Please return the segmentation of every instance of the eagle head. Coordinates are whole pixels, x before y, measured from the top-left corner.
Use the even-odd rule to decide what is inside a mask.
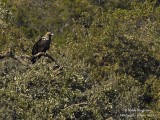
[[[44,36],[46,37],[50,37],[54,35],[52,32],[47,32]]]
[[[47,32],[42,38],[42,40],[51,40],[51,38],[54,34],[51,32]]]

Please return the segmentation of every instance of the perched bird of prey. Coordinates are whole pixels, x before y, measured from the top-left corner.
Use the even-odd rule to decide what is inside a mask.
[[[51,38],[54,34],[50,32],[47,32],[43,37],[38,40],[40,41],[37,41],[34,45],[32,50],[32,54],[33,56],[39,53],[40,52],[47,52],[45,51],[49,50],[51,41]],[[37,59],[39,59],[41,56],[37,57],[33,57],[31,60],[32,63],[35,63]]]

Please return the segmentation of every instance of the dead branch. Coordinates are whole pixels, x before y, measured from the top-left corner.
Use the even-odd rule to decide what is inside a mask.
[[[0,54],[0,59],[4,59],[5,57],[9,57],[10,55],[10,51],[6,52],[4,54]]]
[[[32,56],[32,58],[36,58],[40,56],[48,57],[49,58],[53,61],[55,61],[48,53],[40,52],[38,53],[37,54]]]
[[[10,50],[2,54],[0,54],[0,59],[5,59],[3,58],[9,57],[13,59],[18,61],[24,65],[29,65],[31,60],[31,59],[43,56],[48,58],[52,61],[56,63],[55,64],[59,67],[59,66],[56,60],[50,55],[48,53],[40,52],[37,54],[32,56],[24,55],[19,55],[21,56],[15,55],[15,52]]]
[[[2,54],[0,54],[0,59],[3,59],[7,57],[11,58],[18,61],[24,65],[28,65],[27,61],[23,60],[26,59],[30,59],[30,57],[26,55],[24,55],[18,56],[14,54],[15,52],[10,50]]]
[[[52,56],[47,53],[41,52],[37,53],[37,54],[32,56],[30,59],[32,59],[43,56],[48,58],[52,61],[56,63],[55,64],[59,66],[57,62]]]
[[[71,108],[78,106],[88,105],[88,103],[87,102],[83,102],[81,103],[73,104],[68,106],[63,109],[63,111],[64,111]]]
[[[13,59],[18,61],[24,65],[28,65],[28,61],[27,63],[23,58],[22,60],[23,56],[16,56],[16,55],[14,57],[10,57],[13,58]]]

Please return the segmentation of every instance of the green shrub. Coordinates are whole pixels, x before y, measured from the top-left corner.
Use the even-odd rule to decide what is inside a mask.
[[[56,64],[46,57],[42,57],[34,64],[30,64],[24,65],[20,62],[14,59],[7,57],[0,60],[0,107],[1,105],[0,116],[3,119],[77,119],[91,119],[95,120],[111,118],[116,119],[130,119],[127,117],[131,115],[131,119],[152,119],[159,118],[159,110],[160,102],[159,98],[160,60],[159,43],[160,39],[159,34],[159,13],[160,9],[156,2],[147,0],[143,1],[122,1],[116,0],[115,2],[108,0],[89,1],[85,0],[75,0],[63,1],[59,0],[51,1],[47,0],[43,1],[19,0],[15,1],[7,0],[1,8],[11,11],[12,15],[3,21],[7,23],[7,26],[0,29],[0,50],[2,55],[9,50],[13,51],[14,55],[20,56],[25,55],[31,56],[32,45],[48,30],[54,32],[55,36],[52,41],[50,50],[48,52],[57,62],[61,67],[56,69]],[[7,14],[2,15],[7,16]]]

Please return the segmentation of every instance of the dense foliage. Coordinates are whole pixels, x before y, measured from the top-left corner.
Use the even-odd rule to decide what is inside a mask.
[[[74,119],[83,120],[92,119],[90,120],[121,119],[156,119],[160,118],[160,39],[160,0],[52,0],[0,0],[0,51],[3,55],[4,51],[13,50],[15,55],[31,55],[32,46],[37,40],[41,36],[47,31],[51,31],[55,33],[50,50],[48,52],[58,63],[62,67],[54,69],[55,63],[46,57],[42,57],[34,64],[23,65],[18,61],[11,58],[5,58],[0,60],[0,118],[9,120],[26,119],[40,120],[49,119],[65,119],[69,120]]]

